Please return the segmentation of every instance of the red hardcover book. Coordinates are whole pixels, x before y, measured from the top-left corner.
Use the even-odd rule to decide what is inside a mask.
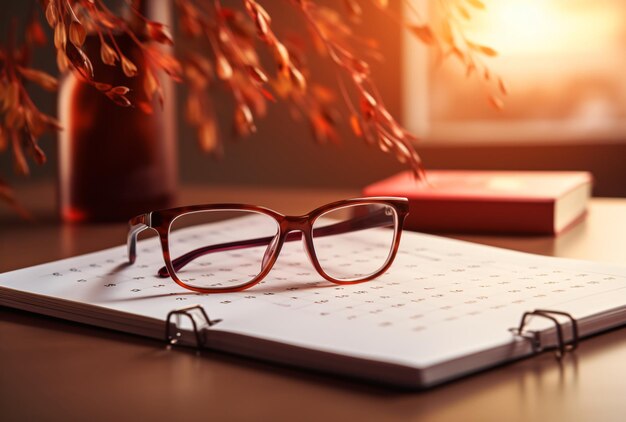
[[[586,172],[536,171],[490,171],[432,170],[427,172],[427,183],[416,181],[410,172],[404,172],[365,187],[363,193],[367,196],[400,196],[410,198],[410,213],[405,223],[405,228],[418,231],[447,232],[546,234],[557,234],[582,219],[585,214],[592,187],[592,175]]]

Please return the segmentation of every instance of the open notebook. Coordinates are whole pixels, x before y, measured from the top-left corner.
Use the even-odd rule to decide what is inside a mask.
[[[523,313],[537,308],[567,312],[576,319],[582,337],[626,323],[626,267],[532,255],[405,231],[396,261],[385,275],[370,282],[340,287],[323,280],[308,262],[300,242],[286,243],[275,267],[263,282],[247,291],[221,294],[199,294],[183,289],[167,278],[159,278],[155,273],[163,264],[157,238],[139,241],[137,263],[128,266],[125,246],[6,273],[0,275],[0,304],[25,310],[151,337],[163,338],[167,316],[170,311],[196,304],[201,305],[211,318],[221,320],[215,325],[202,327],[201,337],[208,348],[318,370],[408,387],[428,387],[472,372],[535,353],[533,342],[511,330],[518,326]],[[547,319],[534,317],[528,328],[545,347],[556,344],[555,325]],[[221,231],[250,230],[249,223],[231,222],[213,223],[210,235],[219,236]],[[179,343],[195,344],[196,338],[187,319],[181,318]],[[361,260],[373,252],[362,244],[338,243],[333,246],[345,252],[352,248]],[[204,240],[189,231],[190,248],[202,245]],[[567,318],[559,319],[565,336],[569,338],[571,326]]]

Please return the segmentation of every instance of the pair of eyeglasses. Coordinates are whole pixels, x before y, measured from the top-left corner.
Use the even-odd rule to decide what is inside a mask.
[[[305,215],[287,216],[267,208],[241,204],[219,204],[190,206],[150,212],[131,218],[127,244],[130,264],[135,263],[137,236],[144,229],[153,229],[159,234],[165,265],[157,271],[160,277],[170,277],[182,287],[201,293],[235,292],[247,289],[257,284],[269,273],[285,243],[303,240],[304,248],[317,272],[328,281],[338,284],[351,284],[369,281],[383,274],[393,262],[399,246],[403,224],[409,208],[407,198],[385,197],[373,197],[343,200],[320,207]]]

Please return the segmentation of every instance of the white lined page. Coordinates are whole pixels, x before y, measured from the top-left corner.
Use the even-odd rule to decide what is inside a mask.
[[[622,307],[626,301],[626,268],[611,265],[538,256],[411,232],[404,232],[397,259],[388,272],[377,279],[362,284],[338,286],[324,280],[308,261],[300,242],[286,243],[274,268],[262,283],[241,293],[198,294],[178,286],[171,279],[156,277],[156,271],[164,264],[157,238],[139,241],[137,262],[129,267],[124,246],[0,275],[0,286],[38,295],[37,301],[49,306],[72,306],[68,302],[56,303],[54,298],[95,306],[97,311],[112,311],[111,318],[116,318],[114,310],[164,321],[169,310],[196,304],[202,305],[211,317],[224,320],[213,328],[329,352],[419,367],[425,367],[511,342],[514,336],[507,330],[518,325],[523,311],[542,308],[566,311],[579,318]],[[334,246],[345,255],[368,259],[377,252],[356,244],[337,241]],[[246,225],[239,222],[214,223],[211,236],[219,236],[220,231],[246,230]],[[202,246],[206,241],[189,231],[190,248]]]

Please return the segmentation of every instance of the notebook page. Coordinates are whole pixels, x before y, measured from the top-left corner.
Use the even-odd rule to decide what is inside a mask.
[[[397,259],[388,272],[375,280],[360,284],[339,286],[326,281],[317,273],[308,260],[300,242],[286,243],[273,270],[261,284],[243,292],[219,294],[199,294],[180,287],[168,278],[159,278],[155,272],[164,264],[157,238],[139,241],[137,263],[127,266],[126,248],[122,246],[91,254],[20,270],[0,275],[0,286],[40,295],[36,300],[57,306],[46,300],[56,298],[93,305],[98,312],[109,310],[164,320],[169,311],[195,304],[201,304],[211,317],[223,320],[211,329],[232,332],[324,351],[418,367],[426,367],[515,341],[509,328],[516,327],[523,312],[538,308],[561,310],[580,318],[607,310],[623,308],[626,295],[626,268],[611,265],[538,256],[411,232],[404,232]],[[373,259],[378,252],[376,247],[377,237],[368,231],[367,243],[342,242],[338,237],[333,245],[346,258],[346,266],[354,259]],[[253,218],[246,221],[216,223],[212,225],[211,236],[238,230],[250,230],[255,223]],[[191,249],[208,243],[192,229],[185,229]],[[235,273],[250,271],[245,268],[228,268]],[[231,252],[245,255],[245,249]]]

